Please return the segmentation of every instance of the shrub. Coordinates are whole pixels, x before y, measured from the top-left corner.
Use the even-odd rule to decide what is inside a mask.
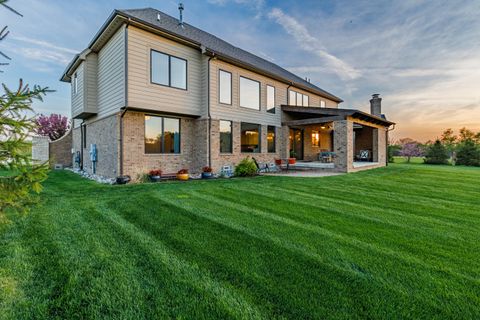
[[[459,145],[457,155],[457,159],[456,164],[470,166],[480,166],[480,152],[479,147],[475,144],[473,140],[467,139]]]
[[[239,163],[235,168],[235,176],[243,177],[254,176],[257,174],[257,167],[253,160],[248,157],[247,157],[242,160]]]
[[[400,151],[402,147],[399,145],[388,145],[388,161],[389,163],[393,163],[394,161],[394,157],[399,154],[399,150]]]
[[[150,170],[149,173],[150,176],[161,176],[162,174],[162,170],[158,169],[154,169],[156,170]]]
[[[137,181],[140,183],[148,183],[152,182],[149,175],[147,174],[141,174],[137,175]]]
[[[188,174],[189,173],[188,169],[182,169],[178,171],[177,174]]]
[[[210,173],[214,171],[213,170],[211,167],[207,166],[206,166],[202,168],[202,172],[206,173]]]
[[[446,147],[439,141],[441,140],[436,140],[435,143],[427,147],[427,150],[425,156],[425,163],[430,164],[447,164],[449,156]]]

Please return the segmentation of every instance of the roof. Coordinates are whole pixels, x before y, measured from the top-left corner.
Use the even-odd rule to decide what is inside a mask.
[[[294,120],[290,122],[293,123],[313,124],[317,118],[318,121],[323,117],[335,119],[335,120],[344,119],[349,116],[355,118],[388,127],[396,123],[386,120],[384,115],[380,116],[376,116],[359,110],[353,109],[331,108],[308,107],[304,107],[285,105],[280,106],[284,112],[298,116],[295,118],[306,119],[304,120]],[[313,121],[308,121],[310,119]]]
[[[209,33],[183,22],[183,26],[179,25],[179,20],[158,10],[151,8],[142,8],[144,9],[115,10],[107,22],[89,45],[89,49],[93,46],[96,40],[108,26],[109,22],[113,20],[116,16],[122,16],[132,21],[144,24],[158,30],[190,42],[205,51],[220,58],[223,58],[232,63],[247,67],[299,88],[325,97],[337,102],[344,102],[340,98],[320,88],[285,69],[269,61],[235,46]],[[64,77],[70,67],[75,65],[75,61],[71,62],[64,75]]]

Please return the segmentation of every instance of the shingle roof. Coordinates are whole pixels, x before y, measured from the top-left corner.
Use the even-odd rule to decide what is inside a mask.
[[[137,21],[146,23],[154,27],[203,46],[218,55],[240,61],[256,69],[276,76],[287,82],[291,82],[295,85],[331,99],[338,102],[342,102],[342,100],[334,95],[316,86],[283,68],[273,63],[237,47],[209,33],[188,24],[184,22],[183,27],[179,25],[179,20],[158,10],[151,8],[142,8],[144,9],[118,10],[116,12]],[[160,17],[159,21],[157,18],[158,14]]]

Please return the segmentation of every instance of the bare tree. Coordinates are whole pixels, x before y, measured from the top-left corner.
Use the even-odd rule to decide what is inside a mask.
[[[1,6],[7,9],[15,14],[21,16],[19,17],[23,17],[23,15],[11,7],[6,4],[8,0],[0,0],[0,6]],[[8,26],[4,26],[0,31],[0,41],[4,40],[7,36],[9,33]],[[0,52],[0,56],[7,60],[11,60],[11,58],[1,51]],[[0,62],[0,67],[5,66],[10,64],[7,62]],[[4,71],[0,69],[0,74]]]

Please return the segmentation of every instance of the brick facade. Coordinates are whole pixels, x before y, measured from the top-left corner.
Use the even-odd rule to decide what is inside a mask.
[[[59,139],[55,141],[50,142],[49,147],[49,151],[50,167],[53,167],[58,164],[62,165],[64,167],[72,167],[72,129],[66,135]]]

